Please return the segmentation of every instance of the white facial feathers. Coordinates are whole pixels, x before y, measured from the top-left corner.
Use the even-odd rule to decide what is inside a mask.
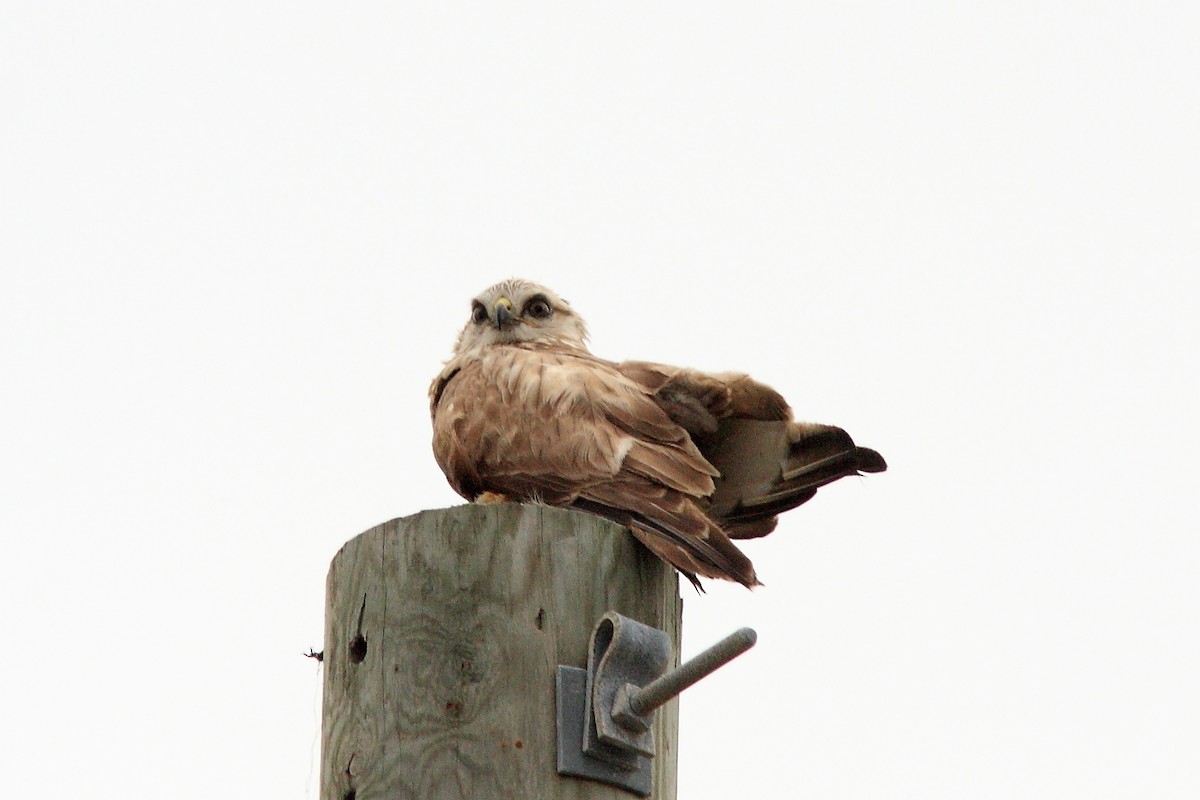
[[[565,301],[547,288],[526,280],[510,279],[492,286],[472,300],[470,318],[460,333],[455,348],[455,354],[459,355],[493,345],[533,343],[558,346],[586,351],[586,324]]]

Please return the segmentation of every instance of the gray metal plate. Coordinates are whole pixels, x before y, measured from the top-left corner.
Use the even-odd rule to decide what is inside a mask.
[[[652,786],[652,768],[649,758],[636,755],[636,769],[626,770],[584,753],[582,748],[584,735],[587,670],[566,666],[558,666],[556,672],[557,754],[557,770],[559,774],[585,778],[617,786],[641,796],[650,796]]]

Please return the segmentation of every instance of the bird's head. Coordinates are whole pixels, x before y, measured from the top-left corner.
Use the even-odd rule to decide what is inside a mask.
[[[509,279],[489,288],[471,300],[471,317],[460,333],[455,348],[456,355],[497,344],[541,343],[586,350],[586,327],[584,322],[565,301],[543,286],[520,279]]]

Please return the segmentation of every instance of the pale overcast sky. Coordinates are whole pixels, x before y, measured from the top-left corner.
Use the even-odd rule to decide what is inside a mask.
[[[514,274],[549,284],[589,320],[596,354],[749,372],[786,394],[799,417],[841,425],[889,459],[889,473],[843,481],[785,519],[772,537],[746,545],[766,587],[685,589],[685,656],[744,624],[759,630],[759,647],[683,696],[680,798],[1189,798],[1200,796],[1200,548],[1194,498],[1198,436],[1196,260],[1200,242],[1200,14],[1188,3],[499,4],[43,3],[7,6],[0,20],[0,601],[7,643],[2,712],[11,737],[0,771],[10,797],[316,798],[321,667],[300,653],[322,646],[325,570],[344,541],[383,520],[457,503],[430,454],[426,391],[480,289]]]

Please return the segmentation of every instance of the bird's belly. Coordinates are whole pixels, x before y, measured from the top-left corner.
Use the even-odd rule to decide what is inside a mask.
[[[538,381],[490,381],[475,387],[469,395],[446,398],[434,427],[442,427],[435,439],[453,443],[444,460],[461,462],[449,470],[476,474],[479,487],[523,499],[535,499],[554,504],[569,504],[585,485],[615,475],[634,441],[629,437],[616,436],[598,420],[598,412],[587,402],[586,393],[570,385],[558,370],[544,369]]]

